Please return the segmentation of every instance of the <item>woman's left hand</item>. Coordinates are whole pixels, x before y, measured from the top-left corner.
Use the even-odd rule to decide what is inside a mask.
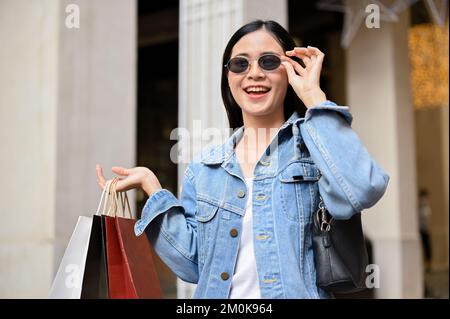
[[[289,84],[291,85],[299,98],[300,98],[307,108],[318,104],[322,102],[326,101],[326,96],[320,87],[320,76],[324,55],[318,48],[308,46],[307,48],[303,47],[296,47],[290,51],[286,51],[286,56],[281,57],[282,62],[287,72]],[[303,67],[297,62],[290,58],[288,58],[294,56],[295,56],[303,60],[305,67]]]

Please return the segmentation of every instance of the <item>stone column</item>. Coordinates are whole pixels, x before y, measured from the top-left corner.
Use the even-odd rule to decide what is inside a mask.
[[[203,129],[210,128],[216,128],[223,132],[228,126],[226,114],[221,98],[220,85],[220,79],[222,67],[222,55],[229,38],[240,27],[253,19],[272,19],[287,27],[287,1],[253,0],[232,0],[228,1],[216,0],[180,0],[180,24],[179,36],[180,41],[179,62],[179,127],[187,129],[190,133],[191,151],[189,161],[200,149],[192,149],[194,145],[204,145],[208,141],[205,136],[202,143],[201,130],[194,130],[194,121],[199,121],[196,127]],[[187,284],[178,279],[178,298],[190,298],[195,286]],[[178,184],[181,185],[185,168],[187,163],[180,163]]]
[[[59,5],[54,1],[10,1],[1,1],[0,8],[0,38],[2,45],[0,52],[0,86],[2,90],[0,97],[0,133],[2,145],[1,149],[0,164],[4,169],[2,176],[4,182],[0,184],[0,215],[2,220],[0,224],[0,298],[16,298],[45,297],[52,279],[53,259],[53,245],[55,225],[55,211],[57,128],[58,82],[58,15]]]
[[[0,163],[4,170],[2,176],[0,210],[0,298],[46,298],[56,270],[79,215],[93,215],[101,194],[95,181],[95,163],[102,163],[107,170],[106,174],[111,177],[109,169],[112,165],[132,166],[135,162],[136,1],[86,0],[61,1],[55,0],[5,0],[0,3],[0,38],[2,45],[0,52],[0,111],[2,150]],[[80,14],[80,28],[67,28],[65,21],[70,12],[65,12],[68,4],[77,4]]]
[[[80,7],[80,29],[69,29],[61,25],[59,38],[58,115],[58,134],[55,226],[57,247],[55,259],[58,262],[78,215],[88,215],[93,213],[97,207],[101,192],[96,184],[95,163],[103,165],[105,177],[110,178],[114,175],[110,170],[112,166],[135,167],[136,129],[136,85],[137,33],[136,27],[137,11],[136,1],[106,0],[63,0],[61,4],[59,16],[62,24],[66,5],[73,3]],[[129,198],[134,213],[134,195]]]
[[[416,170],[413,109],[410,92],[408,46],[407,38],[409,25],[409,11],[404,11],[396,23],[381,21],[381,29],[367,29],[363,22],[346,54],[347,76],[347,101],[354,116],[353,127],[362,139],[370,152],[391,177],[387,192],[377,205],[362,214],[365,230],[373,245],[374,261],[380,268],[380,288],[375,290],[378,298],[419,298],[423,296],[422,285],[423,279],[421,259],[421,250],[418,232]]]

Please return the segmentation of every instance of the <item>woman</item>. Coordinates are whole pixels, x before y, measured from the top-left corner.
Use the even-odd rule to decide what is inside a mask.
[[[385,192],[389,178],[370,156],[350,126],[352,119],[349,109],[328,101],[319,84],[320,75],[324,54],[315,47],[297,48],[285,29],[275,22],[258,20],[245,25],[232,36],[223,54],[222,95],[231,128],[238,128],[224,144],[209,148],[190,163],[186,170],[179,201],[171,192],[162,188],[156,177],[149,169],[140,167],[128,169],[114,166],[113,172],[125,177],[117,185],[118,191],[140,187],[150,196],[134,231],[139,235],[145,232],[162,260],[183,280],[198,284],[194,298],[327,298],[327,293],[316,286],[315,272],[311,233],[312,213],[317,210],[320,197],[336,219],[348,219],[354,214],[374,205]],[[97,166],[98,182],[102,188],[105,182],[101,167]],[[303,60],[304,66],[297,62],[298,57]],[[297,106],[301,100],[306,108]]]

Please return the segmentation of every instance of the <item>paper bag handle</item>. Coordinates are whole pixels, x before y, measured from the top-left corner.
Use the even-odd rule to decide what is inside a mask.
[[[110,180],[108,181],[107,181],[104,188],[103,189],[99,204],[98,205],[97,212],[96,210],[96,215],[100,215],[100,209],[103,202],[103,200],[106,206],[106,203],[108,199],[110,187],[112,181]],[[104,207],[103,211],[105,210],[105,206]]]
[[[117,177],[111,184],[111,195],[114,200],[114,216],[116,216],[120,213],[119,217],[124,217],[125,219],[125,211],[128,210],[128,214],[129,218],[132,218],[131,210],[130,207],[127,194],[126,192],[117,192],[116,190],[116,186],[119,179]]]
[[[103,215],[115,217],[116,216],[125,217],[125,211],[128,210],[128,214],[129,218],[133,218],[131,211],[129,202],[128,197],[126,192],[117,192],[116,189],[117,182],[120,180],[116,177],[111,180],[107,181],[103,190],[97,210],[95,215]],[[103,202],[103,208],[101,212],[100,210]]]

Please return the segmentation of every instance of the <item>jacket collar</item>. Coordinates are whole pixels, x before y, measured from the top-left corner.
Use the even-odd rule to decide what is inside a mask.
[[[228,138],[224,144],[211,148],[206,154],[201,157],[201,162],[208,165],[217,165],[229,160],[233,153],[235,147],[242,137],[244,132],[244,126],[241,126]],[[293,124],[297,122],[301,119],[296,111],[294,111],[287,121],[279,128],[278,135]]]

